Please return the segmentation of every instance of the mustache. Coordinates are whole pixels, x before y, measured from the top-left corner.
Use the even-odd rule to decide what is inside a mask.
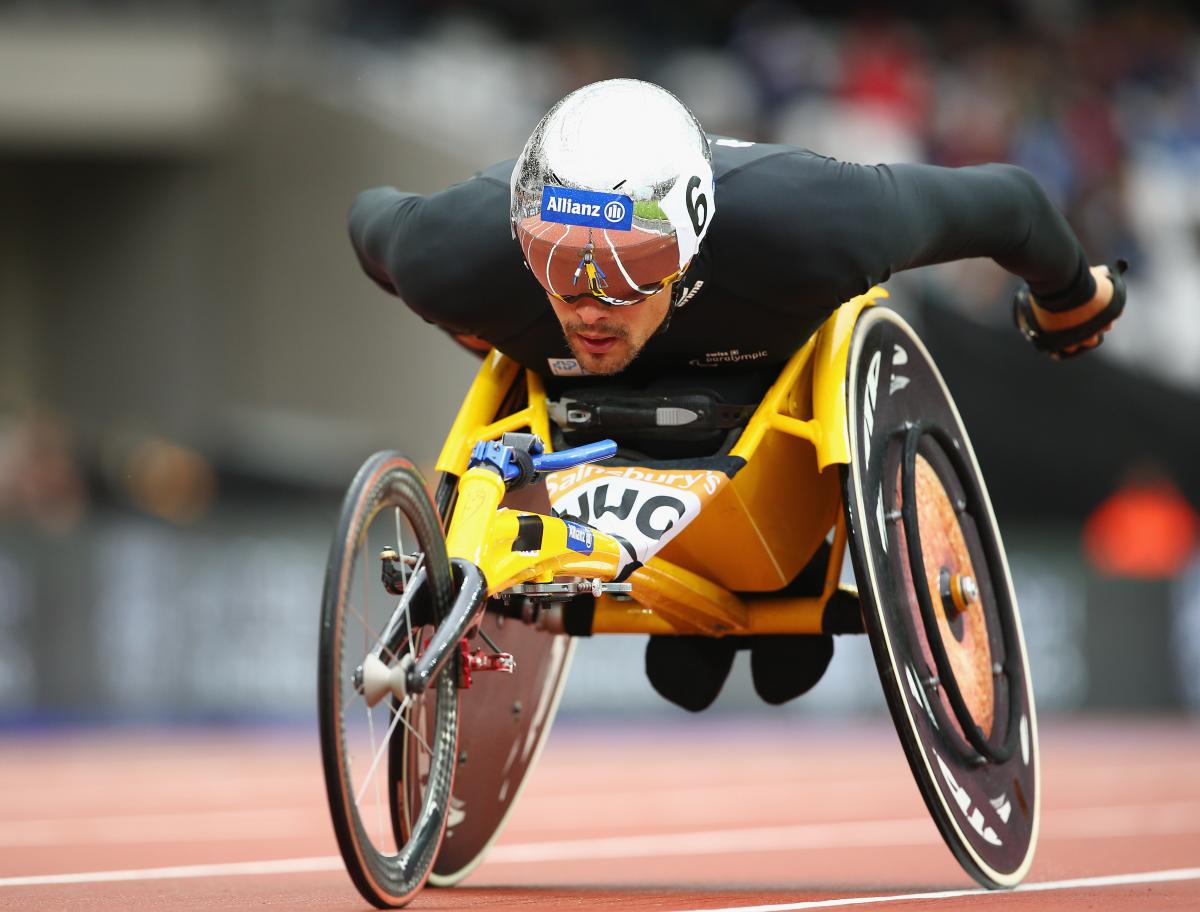
[[[629,341],[628,329],[618,324],[610,324],[603,322],[585,323],[581,321],[568,321],[562,324],[564,332],[568,336],[572,333],[584,333],[594,335],[601,334],[614,337],[624,341]]]

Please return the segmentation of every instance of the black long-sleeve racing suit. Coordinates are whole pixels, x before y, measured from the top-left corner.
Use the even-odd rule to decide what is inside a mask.
[[[683,304],[673,314],[668,331],[654,335],[624,375],[628,382],[664,374],[710,384],[718,375],[748,370],[770,376],[840,304],[900,270],[962,258],[986,256],[1027,281],[1040,301],[1069,306],[1092,298],[1096,286],[1078,239],[1031,175],[1014,165],[992,164],[957,169],[911,164],[866,166],[842,162],[790,146],[748,143],[715,137],[712,142],[716,208],[712,224],[684,279]],[[526,268],[509,223],[509,177],[514,163],[508,160],[442,192],[425,197],[382,186],[360,194],[350,212],[350,236],[365,272],[425,319],[453,333],[480,337],[527,367],[550,377],[553,365],[573,358],[540,284]]]

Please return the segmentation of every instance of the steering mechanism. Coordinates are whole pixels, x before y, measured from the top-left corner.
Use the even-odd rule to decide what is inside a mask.
[[[540,437],[534,434],[509,432],[503,435],[499,441],[481,441],[473,448],[468,468],[480,467],[492,470],[503,478],[508,490],[514,490],[533,484],[543,473],[563,470],[609,458],[617,453],[617,443],[613,440],[607,439],[552,453],[546,453],[544,444]]]

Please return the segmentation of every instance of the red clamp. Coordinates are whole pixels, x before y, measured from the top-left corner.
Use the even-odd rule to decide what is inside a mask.
[[[459,640],[460,658],[461,656],[459,688],[468,689],[472,683],[472,672],[495,671],[512,674],[515,670],[515,661],[512,655],[507,653],[484,653],[479,647],[472,653],[465,638]]]

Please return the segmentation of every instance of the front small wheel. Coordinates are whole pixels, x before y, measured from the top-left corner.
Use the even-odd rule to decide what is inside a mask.
[[[408,460],[393,452],[380,452],[369,459],[358,472],[345,497],[328,560],[323,597],[319,655],[318,714],[327,795],[336,836],[348,872],[364,898],[380,908],[403,906],[424,886],[443,838],[457,755],[459,697],[456,662],[452,662],[420,696],[404,693],[404,673],[453,603],[454,584],[440,522],[419,474]],[[404,759],[400,781],[390,782],[391,760],[398,752]]]

